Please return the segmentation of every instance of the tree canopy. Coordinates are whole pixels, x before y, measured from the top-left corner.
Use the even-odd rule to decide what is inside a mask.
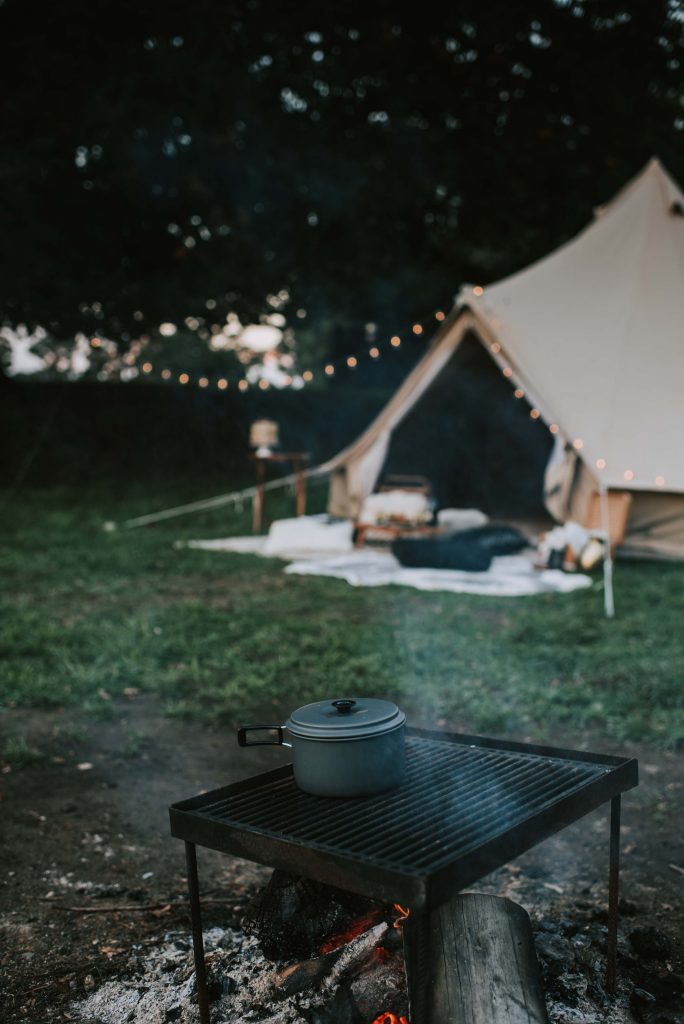
[[[125,347],[143,331],[199,315],[222,322],[231,310],[252,321],[268,308],[268,294],[286,294],[285,312],[303,345],[330,351],[345,333],[370,320],[387,328],[447,303],[462,282],[492,280],[542,255],[586,223],[593,205],[608,198],[655,153],[680,180],[684,176],[682,74],[684,7],[679,0],[486,0],[458,0],[453,5],[304,1],[294,5],[258,0],[115,0],[63,0],[58,5],[31,0],[0,0],[1,156],[0,322],[42,324],[57,338],[99,329]]]

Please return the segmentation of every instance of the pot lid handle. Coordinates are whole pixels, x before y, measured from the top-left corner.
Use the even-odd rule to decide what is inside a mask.
[[[349,714],[354,706],[356,705],[356,701],[352,699],[340,699],[332,701],[332,706],[335,707],[338,713],[344,715]]]

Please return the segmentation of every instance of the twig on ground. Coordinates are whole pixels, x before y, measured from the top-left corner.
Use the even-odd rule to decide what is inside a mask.
[[[187,900],[168,901],[152,904],[120,904],[104,906],[73,906],[54,903],[49,899],[48,901],[55,909],[66,912],[88,914],[128,912],[152,912],[176,908],[190,909]],[[232,901],[221,899],[202,899],[202,905],[217,905],[228,906]]]

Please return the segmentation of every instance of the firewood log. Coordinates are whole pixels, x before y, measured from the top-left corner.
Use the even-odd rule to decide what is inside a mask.
[[[284,998],[315,984],[325,984],[329,987],[334,986],[342,976],[369,957],[381,942],[389,927],[386,922],[382,922],[362,934],[338,949],[316,958],[290,965],[277,973],[273,978],[276,991],[279,997]]]
[[[522,907],[507,899],[480,893],[467,893],[458,896],[429,913],[411,916],[404,924],[404,940],[411,1020],[424,1024],[548,1024],[543,988],[528,915]]]

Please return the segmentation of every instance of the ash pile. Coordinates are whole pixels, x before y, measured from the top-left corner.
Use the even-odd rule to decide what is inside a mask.
[[[206,970],[212,1024],[235,1024],[258,1021],[262,1024],[369,1024],[377,1018],[408,1020],[401,926],[404,914],[399,908],[381,906],[356,896],[276,871],[248,910],[241,930],[216,927],[204,932]],[[187,932],[167,932],[159,946],[139,956],[131,973],[101,986],[84,1000],[71,1005],[76,1019],[90,1024],[198,1024],[197,987],[191,943]]]
[[[383,906],[339,890],[277,872],[248,908],[240,929],[215,927],[204,932],[211,1024],[372,1024],[409,1021],[409,1002],[406,985],[404,920],[406,911],[396,906]],[[644,922],[638,906],[623,899],[618,948],[618,992],[613,1000],[606,994],[606,913],[598,896],[539,906],[532,915],[534,943],[541,970],[550,1024],[684,1024],[684,980],[676,969],[678,952],[666,934]],[[70,1005],[73,1018],[84,1024],[198,1024],[197,989],[189,930],[167,932],[156,946],[136,947],[126,973],[92,990],[86,998]],[[410,1024],[425,1024],[417,1016]]]

